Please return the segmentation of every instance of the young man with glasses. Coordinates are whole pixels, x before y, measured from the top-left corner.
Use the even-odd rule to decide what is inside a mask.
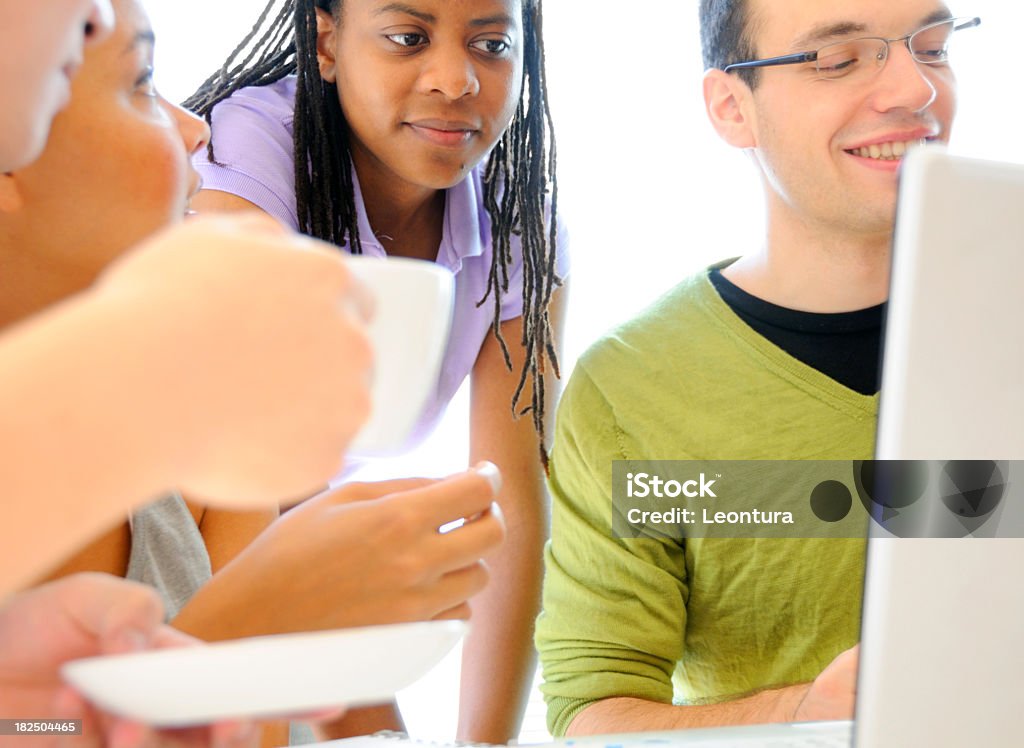
[[[956,18],[936,0],[701,0],[700,11],[705,64],[704,96],[710,121],[724,141],[749,153],[763,182],[767,211],[764,245],[739,260],[721,263],[682,283],[643,314],[594,345],[580,360],[561,402],[551,465],[553,513],[542,614],[537,628],[551,732],[560,735],[852,717],[865,543],[856,539],[629,539],[613,538],[609,524],[613,460],[758,459],[870,459],[877,407],[879,349],[901,156],[917,143],[948,140],[955,108],[954,77],[948,63],[950,42],[980,21]]]

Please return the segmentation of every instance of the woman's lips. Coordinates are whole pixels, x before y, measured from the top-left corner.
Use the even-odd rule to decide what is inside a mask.
[[[439,120],[419,120],[405,123],[414,134],[432,144],[444,147],[457,147],[463,145],[472,139],[479,131],[472,124],[464,122]]]

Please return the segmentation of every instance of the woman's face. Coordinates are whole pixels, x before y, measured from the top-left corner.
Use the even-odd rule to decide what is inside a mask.
[[[110,31],[112,16],[109,0],[0,0],[0,171],[9,171],[31,162],[42,150],[52,118],[67,102],[71,79],[81,62],[84,44],[90,40],[99,40]]]
[[[71,104],[55,119],[45,151],[35,163],[0,179],[0,206],[8,206],[0,220],[10,227],[7,236],[19,235],[21,247],[8,248],[7,254],[31,259],[30,275],[19,284],[39,289],[38,306],[88,286],[108,263],[124,251],[162,227],[184,218],[191,197],[199,188],[199,177],[190,164],[190,155],[206,144],[209,135],[206,123],[163,99],[154,88],[152,78],[153,33],[138,0],[113,0],[116,22],[112,35],[88,49],[81,69],[73,82]]]
[[[337,83],[341,105],[350,128],[353,154],[362,180],[369,169],[382,179],[433,190],[448,188],[461,181],[488,152],[507,128],[521,96],[524,48],[521,0],[406,0],[400,4],[383,0],[343,0],[339,24],[321,11],[319,50],[322,76]]]

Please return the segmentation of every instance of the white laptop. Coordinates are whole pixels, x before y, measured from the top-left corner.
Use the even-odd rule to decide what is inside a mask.
[[[972,529],[977,538],[904,540],[870,539],[854,746],[860,748],[971,746],[1024,746],[1024,579],[1024,461],[1024,426],[1024,167],[955,157],[936,147],[912,152],[903,167],[886,335],[876,457],[883,459],[993,461],[1007,486],[995,521]],[[934,513],[949,513],[941,501],[932,501]]]

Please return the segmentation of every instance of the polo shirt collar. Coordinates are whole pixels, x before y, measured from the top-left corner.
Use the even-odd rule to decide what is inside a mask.
[[[456,274],[461,269],[463,261],[467,258],[481,255],[490,235],[490,223],[489,216],[483,206],[483,189],[479,169],[475,169],[458,184],[446,191],[445,212],[443,220],[442,238],[436,262]],[[386,253],[382,245],[375,235],[369,223],[357,175],[353,169],[352,173],[356,202],[358,226],[363,253],[369,256],[385,257]]]

